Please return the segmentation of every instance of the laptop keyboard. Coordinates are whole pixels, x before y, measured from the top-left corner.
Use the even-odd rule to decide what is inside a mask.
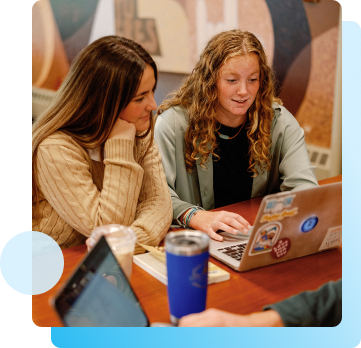
[[[247,245],[246,243],[241,243],[243,244],[238,244],[227,247],[216,249],[219,251],[239,261],[240,260]]]

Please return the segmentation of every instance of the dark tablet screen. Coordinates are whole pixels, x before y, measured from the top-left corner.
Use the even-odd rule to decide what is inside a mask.
[[[74,274],[69,280],[65,286],[55,299],[55,307],[61,318],[65,326],[76,327],[140,327],[149,326],[147,318],[139,303],[139,302],[130,285],[128,280],[115,258],[103,236],[82,262]]]

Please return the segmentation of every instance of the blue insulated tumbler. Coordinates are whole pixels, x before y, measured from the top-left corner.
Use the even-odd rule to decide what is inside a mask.
[[[176,325],[181,317],[188,314],[204,311],[206,307],[206,302],[208,275],[208,264],[209,254],[208,250],[209,242],[209,236],[205,233],[198,231],[182,231],[180,232],[171,232],[167,235],[165,240],[168,283],[168,299],[171,322]]]

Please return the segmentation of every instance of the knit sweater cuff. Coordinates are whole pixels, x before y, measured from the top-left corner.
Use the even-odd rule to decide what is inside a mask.
[[[108,139],[105,144],[104,151],[105,149],[105,156],[106,160],[127,161],[131,162],[135,162],[134,155],[134,142],[133,140],[123,139]]]

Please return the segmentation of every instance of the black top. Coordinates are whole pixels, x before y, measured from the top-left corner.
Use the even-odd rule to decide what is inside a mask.
[[[248,125],[247,123],[235,138],[231,139],[222,139],[216,131],[217,145],[215,152],[221,157],[218,159],[213,155],[213,183],[215,207],[216,208],[250,199],[251,197],[253,178],[252,179],[253,172],[248,172],[249,160],[248,151],[249,147],[246,129]],[[222,124],[218,133],[232,137],[237,134],[242,125],[236,128],[228,127]]]

